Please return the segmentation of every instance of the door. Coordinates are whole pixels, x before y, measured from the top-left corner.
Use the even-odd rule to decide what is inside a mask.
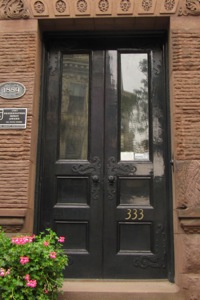
[[[118,278],[126,279],[167,278],[169,271],[169,202],[167,182],[167,146],[165,80],[163,37],[152,37],[148,40],[146,36],[113,36],[71,35],[46,39],[46,51],[45,88],[43,108],[42,145],[40,217],[40,231],[51,226],[60,236],[66,236],[65,250],[68,255],[70,264],[64,274],[69,278]]]

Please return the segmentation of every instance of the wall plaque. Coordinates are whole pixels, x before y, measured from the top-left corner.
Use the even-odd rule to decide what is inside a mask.
[[[23,96],[25,94],[26,90],[25,86],[23,84],[16,82],[8,82],[0,84],[0,97],[4,98],[5,99],[10,99],[10,100],[19,98]]]
[[[27,108],[3,108],[1,109],[0,110],[0,129],[24,129],[26,128],[27,112]]]

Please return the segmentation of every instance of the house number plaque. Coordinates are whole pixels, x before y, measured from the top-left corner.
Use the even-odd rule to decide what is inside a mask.
[[[139,220],[139,221],[144,219],[144,210],[142,209],[127,209],[126,216],[125,220]]]

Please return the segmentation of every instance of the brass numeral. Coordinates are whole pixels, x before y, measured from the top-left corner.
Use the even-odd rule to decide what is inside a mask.
[[[127,218],[126,216],[125,220],[139,220],[139,221],[144,219],[144,210],[142,209],[127,209]]]

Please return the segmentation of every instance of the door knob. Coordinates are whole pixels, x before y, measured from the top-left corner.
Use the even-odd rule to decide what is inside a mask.
[[[98,183],[99,181],[99,176],[98,175],[94,175],[93,174],[92,179],[94,183]]]
[[[110,176],[109,174],[108,179],[110,185],[114,184],[115,180],[115,176],[111,175]]]

